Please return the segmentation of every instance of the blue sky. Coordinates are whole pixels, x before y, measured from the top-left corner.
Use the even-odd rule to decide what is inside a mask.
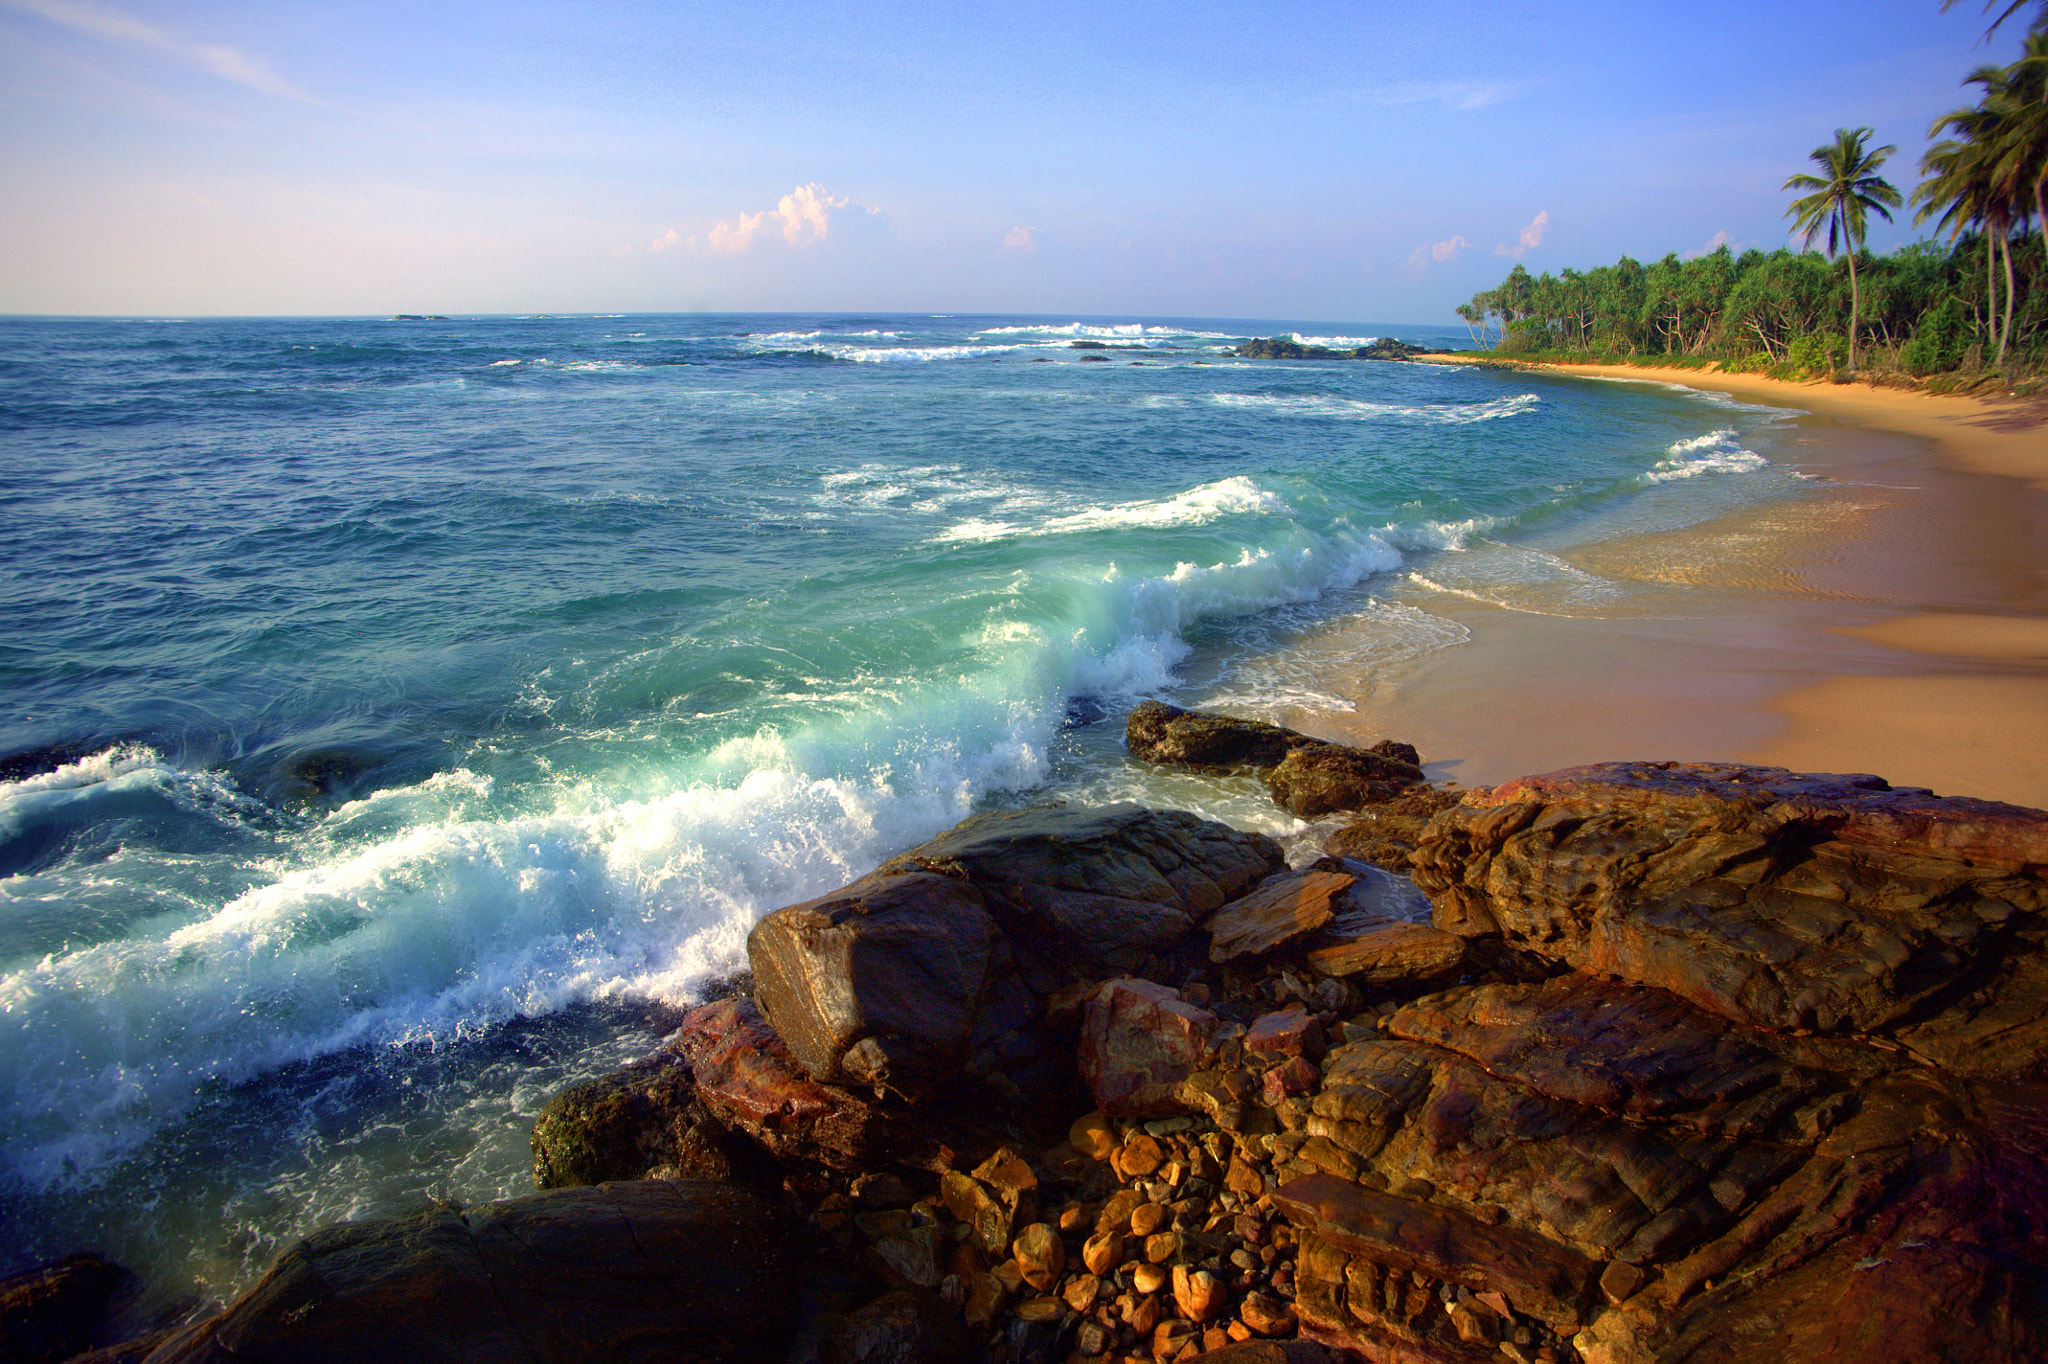
[[[1837,126],[1869,125],[1901,150],[1885,171],[1908,192],[1930,119],[1963,102],[1968,69],[2014,55],[2018,23],[1987,45],[1975,0],[1943,14],[1938,0],[1788,0],[1697,5],[1496,2],[933,4],[653,3],[154,3],[150,0],[0,0],[0,312],[200,314],[732,310],[1009,311],[1437,322],[1520,259],[1534,271],[1786,240],[1782,183]],[[1907,224],[1872,231],[1879,249],[1919,235]]]

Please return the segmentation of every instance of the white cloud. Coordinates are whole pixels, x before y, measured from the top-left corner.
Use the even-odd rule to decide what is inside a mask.
[[[1712,254],[1722,246],[1728,246],[1739,251],[1747,244],[1736,241],[1727,230],[1719,230],[1703,246],[1693,250],[1681,253],[1681,258],[1689,260]]]
[[[1034,226],[1019,226],[1011,229],[1004,237],[1001,244],[1005,250],[1020,252],[1029,252],[1034,249],[1036,238],[1043,230]]]
[[[187,42],[132,15],[78,0],[0,0],[4,4],[93,37],[145,47],[201,68],[219,78],[271,96],[316,104],[321,102],[274,71],[266,60],[224,44]]]
[[[1410,269],[1419,272],[1433,262],[1441,263],[1454,259],[1458,253],[1471,248],[1471,243],[1459,234],[1445,240],[1417,247],[1408,260]]]
[[[792,246],[825,240],[829,232],[831,211],[851,206],[850,198],[829,196],[820,184],[814,182],[796,188],[781,198],[775,208],[720,221],[706,234],[710,250],[722,254],[736,254],[747,250],[761,231],[779,224],[783,239]]]
[[[1541,245],[1546,232],[1549,219],[1548,210],[1543,210],[1519,233],[1517,246],[1498,245],[1495,249],[1495,255],[1512,257],[1519,260],[1531,250]]]
[[[670,228],[663,236],[655,239],[649,243],[648,250],[652,252],[661,252],[683,244],[683,240],[674,228]]]

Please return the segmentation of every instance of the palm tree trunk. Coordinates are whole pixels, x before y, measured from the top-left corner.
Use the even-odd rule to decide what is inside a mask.
[[[1998,356],[1998,365],[2003,366],[2012,320],[2013,303],[2015,291],[2011,246],[2008,234],[2002,230],[1999,234],[2005,260],[2006,294],[2004,320],[2001,329]]]
[[[1858,328],[1860,304],[1856,270],[1856,255],[1853,245],[1848,254],[1849,270],[1852,288],[1852,310],[1848,341],[1848,370],[1852,375],[1856,369],[1856,335]]]

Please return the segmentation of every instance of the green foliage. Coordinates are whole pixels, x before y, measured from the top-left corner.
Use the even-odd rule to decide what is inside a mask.
[[[1923,315],[1901,354],[1902,367],[1910,374],[1921,377],[1958,368],[1968,348],[1970,320],[1960,299],[1951,296]]]

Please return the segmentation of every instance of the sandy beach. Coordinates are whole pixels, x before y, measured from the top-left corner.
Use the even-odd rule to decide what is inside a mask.
[[[1645,587],[1636,611],[1583,617],[1531,613],[1429,593],[1410,580],[1394,597],[1460,623],[1471,638],[1412,665],[1351,682],[1355,713],[1299,717],[1339,738],[1404,737],[1419,745],[1441,778],[1472,785],[1593,760],[1665,758],[1757,761],[1804,770],[1875,773],[1897,783],[2048,808],[2048,406],[1843,385],[1791,383],[1741,374],[1560,364],[1539,370],[1573,378],[1661,383],[1725,393],[1742,401],[1802,410],[1771,455],[1826,483],[1819,497],[1663,534],[1607,541],[1563,554],[1581,570]],[[1669,611],[1657,609],[1659,584],[1672,592]]]

